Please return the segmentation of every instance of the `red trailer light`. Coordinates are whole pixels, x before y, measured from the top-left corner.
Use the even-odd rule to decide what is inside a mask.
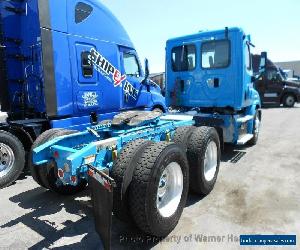
[[[75,184],[76,182],[77,184],[77,177],[75,176],[71,176],[71,182]]]

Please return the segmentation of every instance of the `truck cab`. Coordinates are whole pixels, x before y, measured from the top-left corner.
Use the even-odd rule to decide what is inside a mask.
[[[167,43],[167,104],[170,106],[183,106],[189,108],[201,108],[230,109],[233,111],[238,111],[254,103],[259,106],[260,102],[256,92],[253,87],[252,76],[251,56],[250,51],[251,46],[250,37],[245,35],[241,29],[237,28],[232,28],[227,30],[222,30],[203,32],[181,38],[170,39]]]
[[[161,94],[160,87],[148,79],[148,75],[143,70],[138,55],[132,42],[125,29],[117,19],[100,1],[82,0],[30,0],[26,1],[0,1],[0,50],[1,54],[0,63],[0,95],[1,111],[8,113],[7,123],[0,123],[0,130],[8,133],[8,138],[14,138],[10,148],[12,159],[6,161],[0,169],[0,188],[13,180],[20,172],[23,167],[19,166],[17,171],[13,171],[15,165],[8,167],[6,162],[16,162],[14,155],[18,153],[11,148],[20,148],[20,165],[24,165],[24,148],[28,153],[32,144],[41,133],[50,128],[66,128],[74,130],[83,130],[92,123],[96,124],[103,120],[110,119],[121,111],[134,109],[143,110],[151,110],[158,109],[162,112],[166,111],[165,99]],[[3,137],[0,131],[0,143],[5,143]]]
[[[220,137],[225,142],[236,144],[245,144],[248,140],[256,141],[255,137],[258,136],[252,131],[259,129],[261,117],[261,113],[260,109],[261,105],[258,93],[253,86],[254,80],[251,61],[251,49],[252,45],[250,36],[245,34],[242,29],[233,27],[220,30],[207,31],[168,40],[166,47],[166,99],[167,105],[175,109],[198,112],[198,125],[215,126],[220,133]]]
[[[275,65],[272,61],[268,60],[265,72],[262,74],[257,73],[258,71],[258,66],[260,58],[260,55],[253,55],[253,65],[254,71],[258,75],[258,79],[255,83],[255,87],[259,93],[263,105],[279,105],[283,104],[286,107],[293,107],[296,102],[300,102],[300,84],[294,81],[289,80],[281,69]]]

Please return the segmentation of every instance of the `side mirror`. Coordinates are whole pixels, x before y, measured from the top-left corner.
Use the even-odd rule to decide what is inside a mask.
[[[259,70],[260,73],[266,72],[265,71],[267,64],[267,52],[262,52],[261,55]]]
[[[143,81],[141,82],[144,84],[146,84],[149,77],[150,72],[149,71],[149,62],[147,58],[145,60],[145,77]]]

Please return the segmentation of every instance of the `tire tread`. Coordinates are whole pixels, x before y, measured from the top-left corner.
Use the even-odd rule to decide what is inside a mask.
[[[199,159],[201,162],[204,158],[207,144],[210,139],[212,131],[213,131],[217,134],[216,130],[211,127],[202,126],[195,129],[189,141],[187,154],[189,163],[190,173],[190,190],[194,193],[202,195],[207,195],[211,190],[206,189],[201,182],[202,178],[202,171],[199,165]],[[220,148],[220,143],[218,143],[218,148]]]
[[[144,140],[136,140],[129,143],[122,149],[120,154],[117,159],[114,163],[111,175],[115,181],[117,186],[114,188],[113,203],[113,211],[116,216],[120,219],[127,222],[131,222],[131,217],[130,212],[128,206],[127,197],[122,197],[123,179],[124,181],[126,170],[130,164],[138,164],[133,162],[134,158],[138,157],[137,153],[138,154],[142,154],[145,148],[155,142]],[[130,185],[129,186],[125,195],[128,194],[129,189]],[[133,171],[135,168],[133,166]]]

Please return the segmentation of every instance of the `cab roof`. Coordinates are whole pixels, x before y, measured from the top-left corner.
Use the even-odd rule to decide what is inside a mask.
[[[47,0],[39,5],[41,27],[66,33],[79,36],[103,41],[131,48],[135,48],[126,30],[114,14],[99,0],[86,0],[83,2],[76,0]]]
[[[223,29],[214,30],[206,31],[201,31],[197,33],[189,35],[182,36],[169,39],[167,42],[168,43],[176,42],[180,41],[184,42],[185,41],[189,41],[197,39],[210,39],[215,36],[217,36],[223,33],[225,36],[226,28]],[[244,32],[241,28],[237,27],[232,27],[227,29],[229,33],[235,32],[239,32],[243,34],[244,34]]]

